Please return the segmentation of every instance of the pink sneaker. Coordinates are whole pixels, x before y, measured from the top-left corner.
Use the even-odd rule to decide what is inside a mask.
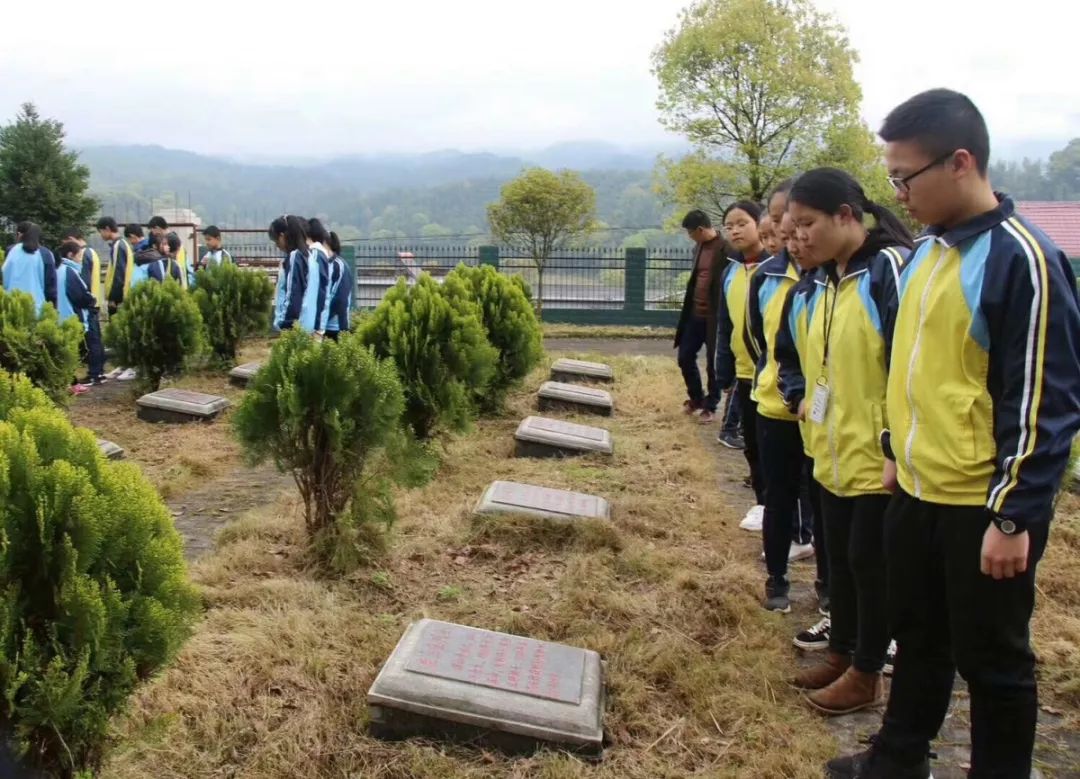
[[[90,387],[86,385],[82,384],[75,384],[70,387],[71,394],[78,396],[84,394],[90,391]]]

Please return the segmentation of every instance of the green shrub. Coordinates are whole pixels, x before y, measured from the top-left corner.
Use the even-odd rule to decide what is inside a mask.
[[[202,317],[194,300],[173,279],[162,283],[150,281],[142,283],[129,294],[117,313],[109,321],[105,335],[105,342],[114,349],[114,360],[123,366],[137,369],[140,387],[151,390],[158,390],[163,376],[179,374],[197,357],[205,351]]]
[[[0,643],[0,715],[9,724],[23,758],[63,777],[94,767],[99,762],[110,716],[122,709],[134,686],[172,659],[187,636],[198,609],[198,599],[187,578],[182,545],[168,510],[136,465],[106,462],[91,431],[74,428],[59,409],[39,407],[45,398],[8,375],[0,374],[0,395],[8,413],[0,425],[0,503],[3,539],[0,549]]]
[[[21,291],[8,293],[0,289],[0,369],[15,373],[22,373],[57,402],[64,400],[79,368],[80,360],[79,350],[84,338],[84,329],[74,317],[61,323],[56,309],[46,305],[39,314],[31,296]]]
[[[388,526],[394,517],[389,485],[398,477],[405,478],[398,455],[405,452],[400,421],[404,405],[402,390],[393,363],[378,359],[356,334],[344,333],[339,342],[314,340],[309,334],[293,329],[284,333],[275,343],[269,357],[250,385],[231,421],[251,464],[272,460],[280,471],[292,473],[304,502],[307,531],[320,556],[343,570],[371,541],[379,525]]]
[[[490,384],[477,398],[478,405],[487,412],[497,410],[502,404],[508,390],[523,379],[539,362],[543,356],[542,331],[534,309],[524,292],[522,284],[500,273],[493,267],[484,265],[473,267],[459,265],[446,279],[442,289],[450,298],[465,294],[479,305],[483,324],[489,341],[498,351],[498,361]]]
[[[401,278],[358,331],[379,357],[391,357],[395,363],[405,394],[405,423],[420,440],[428,439],[440,428],[464,430],[475,414],[474,397],[488,385],[495,370],[498,353],[487,339],[477,306],[458,296],[453,304],[426,272],[411,288]]]
[[[274,288],[266,274],[243,271],[231,263],[221,263],[199,271],[196,275],[196,286],[193,297],[200,310],[207,340],[213,359],[218,363],[231,365],[236,356],[238,345],[242,339],[267,332],[270,324],[271,305]]]

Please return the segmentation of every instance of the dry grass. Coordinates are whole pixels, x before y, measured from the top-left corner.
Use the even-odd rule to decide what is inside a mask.
[[[542,323],[543,336],[548,339],[555,338],[591,338],[614,339],[618,338],[631,339],[651,338],[668,339],[674,338],[675,329],[670,327],[601,325],[583,325],[552,323]]]
[[[793,623],[759,609],[762,572],[751,552],[758,542],[735,527],[745,505],[724,505],[716,486],[715,456],[677,410],[681,382],[671,359],[615,358],[617,416],[604,422],[616,436],[614,459],[540,460],[514,459],[511,432],[534,401],[525,393],[513,397],[508,415],[480,423],[473,434],[449,444],[445,465],[431,485],[399,496],[400,523],[382,564],[341,581],[319,578],[307,568],[296,500],[284,500],[234,522],[219,536],[219,552],[192,567],[208,605],[205,619],[173,668],[145,687],[134,701],[130,716],[116,723],[116,746],[102,776],[112,779],[174,778],[503,777],[634,779],[689,777],[817,777],[836,745],[825,724],[807,710],[783,681],[793,663],[789,641]],[[606,658],[607,706],[605,725],[613,743],[598,766],[553,751],[515,760],[485,751],[418,741],[388,744],[367,736],[365,693],[407,623],[424,616],[588,647]],[[1047,699],[1075,714],[1080,708],[1080,626],[1075,558],[1080,546],[1076,497],[1070,497],[1043,571],[1036,639],[1051,686]],[[613,528],[589,524],[575,530],[473,519],[470,508],[492,479],[509,479],[602,494],[614,504]],[[529,386],[545,378],[538,369]]]

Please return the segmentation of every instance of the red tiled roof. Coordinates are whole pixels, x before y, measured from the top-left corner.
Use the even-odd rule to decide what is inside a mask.
[[[1019,213],[1039,227],[1062,249],[1069,258],[1080,258],[1080,201],[1023,201],[1015,203]]]

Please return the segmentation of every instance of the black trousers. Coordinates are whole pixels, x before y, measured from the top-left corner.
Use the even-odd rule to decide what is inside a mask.
[[[757,420],[758,436],[765,487],[763,538],[768,574],[774,578],[787,578],[788,558],[794,533],[799,526],[801,489],[804,482],[804,459],[803,444],[797,422],[781,421],[758,415]]]
[[[983,507],[945,506],[923,502],[901,492],[894,497],[886,519],[885,540],[889,594],[888,603],[889,625],[899,646],[889,702],[879,739],[881,748],[900,762],[914,763],[923,757],[946,716],[956,670],[966,681],[970,690],[972,751],[969,779],[1026,779],[1030,774],[1038,707],[1034,655],[1029,644],[1029,624],[1034,604],[1036,567],[1047,542],[1048,524],[1029,527],[1030,548],[1027,571],[1010,579],[996,580],[980,572],[981,546],[991,518]]]
[[[806,499],[810,506],[812,531],[812,538],[815,549],[815,555],[817,572],[816,587],[820,593],[828,593],[829,574],[828,563],[828,557],[821,502],[821,487],[814,477],[814,460],[807,456],[805,460],[804,474],[806,483]]]
[[[92,379],[104,375],[105,356],[101,333],[100,323],[96,310],[88,313],[88,325],[84,338],[84,346],[88,368],[88,376]]]
[[[765,505],[765,488],[758,442],[758,423],[757,404],[751,399],[752,384],[750,380],[738,379],[733,390],[735,394],[735,401],[740,408],[744,441],[744,454],[750,470],[751,485],[755,494],[756,505]]]
[[[720,390],[716,380],[714,351],[709,345],[708,321],[703,318],[691,315],[681,336],[678,348],[678,364],[681,369],[690,401],[698,407],[715,412],[719,403]],[[698,354],[703,346],[706,347],[706,364],[708,395],[703,391],[698,359]]]
[[[826,546],[829,563],[829,590],[831,606],[830,651],[853,655],[853,665],[859,671],[873,673],[882,670],[889,640],[886,606],[886,580],[883,535],[885,516],[890,500],[889,495],[864,495],[852,497],[839,497],[822,487],[821,498]]]

